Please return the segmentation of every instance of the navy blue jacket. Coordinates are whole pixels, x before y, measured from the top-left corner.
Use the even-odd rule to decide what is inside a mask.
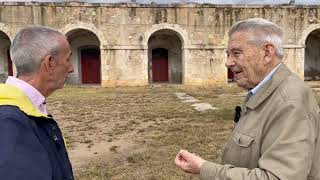
[[[32,106],[24,94],[17,89],[8,85],[0,85],[0,180],[74,180],[71,166],[60,129],[54,119],[43,114]]]

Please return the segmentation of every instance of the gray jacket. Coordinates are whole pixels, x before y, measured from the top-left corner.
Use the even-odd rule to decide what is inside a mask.
[[[318,105],[310,88],[284,65],[281,65],[274,74],[271,80],[265,83],[258,92],[245,102],[242,108],[241,117],[234,129],[231,137],[225,148],[222,160],[224,165],[209,162],[205,162],[201,168],[200,175],[201,179],[208,180],[210,179],[219,180],[320,180],[320,144],[319,146],[320,113]]]

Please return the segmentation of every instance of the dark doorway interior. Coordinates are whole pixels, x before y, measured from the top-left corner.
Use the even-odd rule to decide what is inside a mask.
[[[153,82],[168,82],[168,60],[168,50],[163,48],[157,48],[152,50],[152,78]]]
[[[85,84],[99,84],[101,83],[100,72],[100,65],[101,67],[100,60],[100,53],[99,49],[91,48],[87,49],[82,49],[81,52],[81,63],[82,79],[82,83]]]
[[[234,82],[234,75],[231,69],[229,67],[228,69],[228,82]]]
[[[8,49],[7,52],[7,58],[8,70],[8,74],[9,76],[13,76],[13,72],[12,63],[10,55],[10,51]]]

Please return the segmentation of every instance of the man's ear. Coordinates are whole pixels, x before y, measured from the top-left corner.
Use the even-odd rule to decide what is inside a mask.
[[[50,55],[46,55],[43,60],[41,64],[42,64],[43,68],[48,72],[51,73],[53,71],[54,63],[53,57]]]
[[[265,59],[264,63],[267,64],[271,62],[275,55],[275,49],[274,45],[270,44],[266,44],[265,46],[264,44],[264,61]]]

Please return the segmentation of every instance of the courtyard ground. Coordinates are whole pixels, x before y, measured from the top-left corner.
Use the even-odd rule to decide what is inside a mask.
[[[144,180],[164,180],[194,179],[194,177],[184,174],[174,164],[175,155],[182,148],[196,153],[208,160],[219,162],[223,147],[233,128],[233,119],[234,107],[241,104],[246,92],[232,84],[222,88],[207,87],[209,88],[158,85],[145,87],[127,87],[111,88],[89,87],[72,87],[68,86],[52,95],[47,102],[48,110],[58,122],[63,132],[76,177],[79,180],[131,179]],[[184,102],[176,97],[176,93],[185,93],[197,99],[201,103],[210,103],[216,110],[197,111],[191,105],[195,102]],[[317,95],[318,102],[320,102],[320,83],[310,83]]]

